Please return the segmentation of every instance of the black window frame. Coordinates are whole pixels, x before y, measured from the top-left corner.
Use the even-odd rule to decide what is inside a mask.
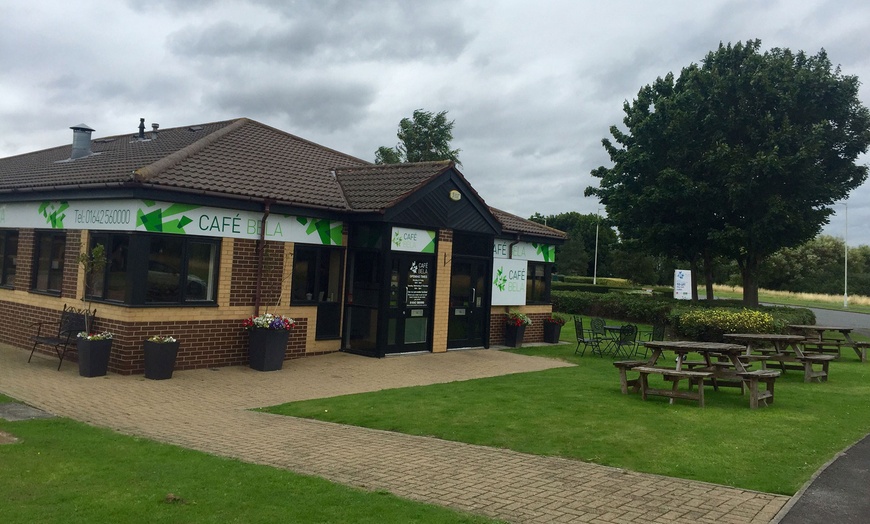
[[[107,231],[95,231],[90,234],[89,251],[99,242],[106,246],[106,254],[108,261],[99,278],[101,282],[89,291],[88,300],[129,306],[146,307],[212,306],[217,305],[221,244],[221,238],[167,234]],[[165,239],[180,242],[180,266],[177,270],[178,288],[178,300],[148,300],[149,272],[152,266],[150,258],[152,239]],[[182,284],[189,281],[191,244],[209,244],[214,251],[211,272],[212,281],[204,284],[213,290],[211,299],[194,299],[188,298],[187,286]],[[110,288],[111,259],[113,255],[109,246],[116,246],[115,239],[125,239],[127,248],[124,277],[124,299],[106,298]]]
[[[290,296],[290,305],[303,306],[316,304],[320,302],[341,302],[340,296],[344,279],[343,270],[345,263],[346,249],[342,247],[320,245],[296,244],[294,249]],[[311,299],[297,297],[297,291],[295,287],[297,283],[296,276],[296,264],[301,252],[314,253],[314,274],[308,278],[310,282],[313,278],[314,286],[309,288],[312,295]],[[320,289],[322,279],[321,267],[325,254],[331,254],[336,252],[340,254],[339,267],[337,273],[337,292],[329,301],[328,289]],[[323,299],[320,299],[320,293],[323,293]]]
[[[57,296],[61,296],[63,284],[63,273],[67,262],[65,256],[67,245],[67,232],[64,230],[36,230],[34,236],[32,275],[30,290],[32,292]],[[62,239],[62,245],[60,262],[59,267],[55,269],[49,268],[49,272],[47,285],[45,289],[39,288],[40,272],[40,267],[44,253],[42,251],[42,242],[44,238],[58,239]],[[57,289],[51,288],[50,285],[52,279],[51,275],[53,272],[60,277]]]
[[[530,261],[527,265],[527,280],[526,303],[536,305],[551,304],[551,286],[553,263],[535,262]],[[543,283],[543,292],[541,297],[535,297],[534,294],[535,287],[532,280],[538,280],[535,275],[535,267],[543,267],[544,273],[540,279]]]
[[[14,288],[17,271],[17,257],[20,235],[20,230],[0,230],[0,287],[7,288]],[[11,255],[14,259],[10,259],[9,249],[12,237],[14,240],[15,252]],[[10,266],[16,269],[10,273]]]

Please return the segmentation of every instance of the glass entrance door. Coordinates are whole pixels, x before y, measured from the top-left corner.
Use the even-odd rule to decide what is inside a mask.
[[[431,350],[431,343],[430,339],[433,296],[432,287],[433,281],[434,257],[417,254],[394,254],[392,258],[389,287],[389,296],[387,318],[387,336],[386,353],[394,353]]]
[[[452,267],[450,294],[450,307],[448,323],[448,348],[469,347],[478,347],[484,345],[486,324],[488,320],[487,310],[489,305],[488,268],[488,261],[454,256]]]

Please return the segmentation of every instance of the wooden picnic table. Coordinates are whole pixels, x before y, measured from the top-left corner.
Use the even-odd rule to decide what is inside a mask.
[[[850,347],[855,351],[861,362],[867,362],[867,349],[870,344],[855,342],[851,337],[852,328],[835,326],[815,325],[788,325],[790,329],[803,333],[806,338],[805,345],[815,345],[820,351],[824,351],[825,346],[835,346],[838,357],[840,354],[840,345]],[[842,334],[843,340],[828,337],[824,337],[826,332],[838,332]]]
[[[763,353],[764,357],[755,357],[762,360],[762,368],[767,369],[767,361],[778,361],[783,372],[787,369],[794,369],[803,370],[805,374],[805,382],[811,382],[815,377],[822,381],[827,381],[829,362],[837,357],[833,355],[813,354],[805,353],[801,345],[807,338],[801,335],[742,333],[723,334],[724,338],[737,341],[745,344],[745,359],[753,359],[753,349]],[[753,346],[768,343],[773,346],[774,350],[764,350]],[[812,365],[822,365],[821,370],[815,370]],[[801,363],[798,365],[790,365],[786,363]]]
[[[646,362],[640,360],[617,362],[613,363],[620,370],[620,382],[623,393],[628,393],[628,388],[639,389],[643,398],[650,394],[669,397],[672,404],[676,398],[697,400],[700,406],[704,407],[704,381],[708,379],[717,390],[720,380],[728,380],[733,382],[743,390],[744,381],[750,383],[753,392],[750,401],[750,407],[757,407],[759,401],[773,403],[773,382],[780,373],[773,371],[765,371],[762,376],[753,376],[754,372],[747,371],[745,363],[741,359],[747,346],[717,342],[699,342],[688,340],[655,340],[645,343],[652,353]],[[673,381],[671,390],[650,388],[647,378],[650,374],[660,374],[668,381]],[[700,366],[689,371],[683,370],[683,364],[688,353],[699,353],[704,359]],[[665,351],[673,351],[677,356],[675,367],[655,366]],[[678,384],[683,378],[689,382],[689,391],[678,391]],[[626,375],[627,370],[637,371],[641,376],[635,380],[627,380]],[[758,387],[759,379],[767,384],[768,390],[759,392]],[[691,390],[696,384],[698,389],[695,393]]]
[[[765,333],[760,334],[746,333],[731,333],[722,335],[725,338],[746,344],[744,348],[746,355],[752,355],[753,345],[760,343],[769,343],[774,347],[776,355],[786,355],[792,352],[799,357],[803,357],[804,353],[798,344],[806,340],[806,337],[799,335],[769,334]]]

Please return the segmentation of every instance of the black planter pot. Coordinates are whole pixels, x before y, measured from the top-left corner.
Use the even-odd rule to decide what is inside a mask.
[[[274,371],[282,368],[289,336],[289,330],[279,329],[280,330],[266,329],[251,329],[249,333],[249,365],[253,369],[261,371]]]
[[[78,339],[77,346],[79,372],[80,376],[87,377],[92,377],[105,376],[107,372],[110,355],[113,339],[95,340]]]
[[[558,324],[544,322],[543,326],[544,342],[549,343],[558,343],[560,338],[560,334],[562,326]]]
[[[505,325],[505,345],[509,347],[522,347],[526,326]]]
[[[145,378],[157,380],[170,379],[172,376],[180,342],[161,343],[145,340],[143,346],[145,365]]]

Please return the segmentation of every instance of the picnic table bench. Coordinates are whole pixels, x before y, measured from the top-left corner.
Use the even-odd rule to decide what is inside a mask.
[[[707,372],[684,370],[646,366],[640,366],[632,368],[639,373],[640,388],[642,399],[646,400],[648,395],[664,396],[673,399],[696,400],[700,407],[704,407],[704,390],[703,383],[704,379],[711,377],[713,373]],[[647,377],[651,374],[662,375],[665,380],[673,383],[671,389],[664,389],[650,388]],[[679,382],[685,378],[689,384],[689,391],[678,390]],[[694,391],[691,386],[698,386]]]
[[[781,374],[777,371],[763,369],[738,373],[742,380],[746,382],[750,393],[749,398],[751,409],[757,409],[761,401],[766,407],[774,402],[774,385],[775,381]],[[763,382],[766,386],[766,390],[759,390],[759,382]]]

